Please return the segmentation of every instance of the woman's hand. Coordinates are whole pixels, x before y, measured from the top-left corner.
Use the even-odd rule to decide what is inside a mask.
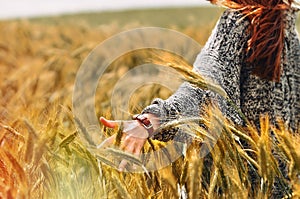
[[[139,156],[144,145],[146,141],[149,136],[148,131],[141,125],[139,121],[135,120],[132,120],[132,121],[128,123],[126,122],[122,125],[124,125],[123,131],[124,133],[121,139],[120,148],[120,149],[132,154],[136,156]],[[104,125],[109,128],[114,128],[117,126],[117,122],[110,120],[108,120],[101,116],[100,121],[103,125]],[[103,147],[108,146],[113,144],[116,138],[116,134],[114,134],[114,135],[108,138],[103,142],[102,143],[100,147]],[[155,116],[148,114],[147,115],[148,119],[150,120],[155,130],[159,126],[158,121],[159,121]],[[123,171],[127,163],[127,161],[126,160],[122,160],[119,166],[119,171]]]

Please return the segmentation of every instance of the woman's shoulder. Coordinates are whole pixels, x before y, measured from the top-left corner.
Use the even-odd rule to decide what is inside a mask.
[[[239,34],[239,35],[244,37],[248,35],[248,31],[247,30],[249,26],[250,23],[243,13],[237,10],[231,9],[226,9],[224,11],[219,19],[218,23],[217,23],[215,31],[219,31],[222,32],[227,35],[230,34]]]
[[[226,19],[235,19],[237,20],[241,18],[242,16],[243,18],[243,13],[241,11],[234,9],[233,9],[228,8],[224,10],[222,15],[221,18]]]
[[[225,23],[235,25],[248,25],[249,23],[248,19],[247,18],[241,11],[233,9],[226,9],[222,14],[219,21]]]

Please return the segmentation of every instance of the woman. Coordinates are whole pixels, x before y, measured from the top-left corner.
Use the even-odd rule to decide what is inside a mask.
[[[300,114],[300,43],[295,27],[297,9],[292,6],[294,0],[209,0],[215,4],[221,4],[231,9],[226,10],[221,17],[206,44],[197,58],[194,65],[194,70],[214,80],[222,87],[249,120],[258,125],[260,115],[269,114],[274,124],[277,117],[282,118],[291,129],[298,129]],[[124,134],[121,148],[128,152],[139,155],[147,137],[151,137],[165,141],[174,138],[174,132],[169,132],[162,134],[153,134],[165,118],[176,118],[179,114],[184,115],[199,115],[202,106],[208,99],[217,98],[220,107],[224,115],[238,124],[242,122],[238,115],[228,106],[226,102],[214,93],[196,88],[185,82],[168,100],[155,99],[151,105],[145,108],[142,114],[136,120],[136,128]],[[108,127],[115,127],[115,122],[100,118],[101,122]],[[111,144],[116,136],[113,136],[107,139],[106,144]],[[119,168],[123,170],[126,162],[122,161]]]

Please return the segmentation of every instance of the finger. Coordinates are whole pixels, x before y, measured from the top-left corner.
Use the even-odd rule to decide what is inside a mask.
[[[100,122],[107,127],[112,128],[114,128],[118,125],[116,123],[110,120],[105,119],[107,118],[101,117],[100,118]]]
[[[123,141],[121,145],[121,149],[131,153],[131,154],[135,154],[139,155],[144,145],[145,141],[146,140],[140,139],[126,135],[125,138],[123,136]]]
[[[135,155],[138,159],[140,155],[140,150],[136,149],[135,148],[135,152],[133,153],[134,157]],[[137,170],[138,166],[139,165],[133,164],[133,168],[132,166],[133,170]]]
[[[131,141],[129,140],[131,139],[126,139],[125,137],[124,141],[121,146],[121,150],[124,150],[126,153],[133,154],[133,152],[135,149],[135,143]],[[124,171],[127,165],[128,165],[128,161],[124,159],[120,162],[119,167],[119,171]]]
[[[121,150],[123,150],[128,153],[133,154],[133,153],[135,149],[135,147],[134,143],[130,143],[126,145],[122,145],[121,148]]]
[[[135,147],[133,153],[135,156],[139,157],[141,153],[142,147],[138,145],[138,146]]]
[[[130,136],[129,136],[125,134],[123,134],[122,140],[120,148],[122,149],[120,150],[124,150],[128,147],[130,147],[128,146],[133,144],[133,143]]]
[[[112,145],[116,137],[116,134],[114,134],[114,135],[106,139],[97,146],[98,150],[100,148],[104,148],[110,145]]]
[[[119,163],[119,168],[118,168],[120,172],[123,172],[124,171],[127,164],[128,163],[127,160],[122,160],[120,164]]]
[[[123,139],[121,143],[120,149],[132,154],[134,150],[135,146],[135,142],[133,141],[131,140],[133,139],[128,138],[128,137],[126,134],[124,138],[123,136]]]

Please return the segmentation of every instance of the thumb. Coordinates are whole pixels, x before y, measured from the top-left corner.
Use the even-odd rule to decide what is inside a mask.
[[[105,119],[107,118],[101,117],[100,118],[100,122],[105,126],[110,128],[114,128],[118,125],[116,123],[110,120]]]

